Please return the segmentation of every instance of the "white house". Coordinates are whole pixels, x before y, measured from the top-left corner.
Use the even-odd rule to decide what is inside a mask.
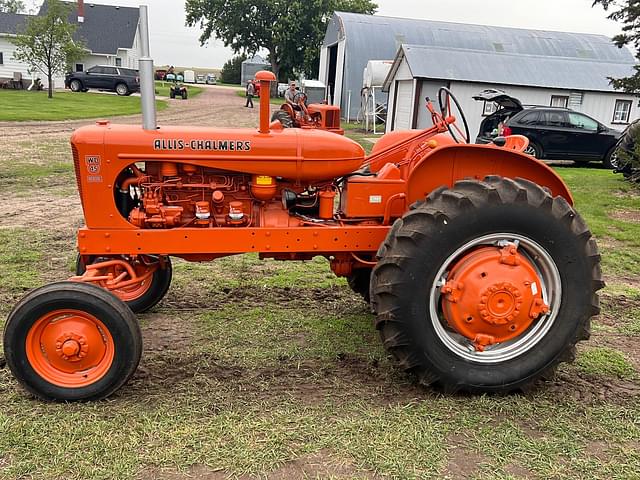
[[[357,116],[364,70],[370,60],[396,60],[386,87],[389,92],[387,128],[422,127],[425,119],[424,97],[434,95],[437,86],[450,85],[462,102],[468,117],[478,123],[470,126],[474,135],[482,117],[483,105],[471,100],[471,96],[486,88],[499,88],[519,97],[523,103],[549,105],[552,101],[580,110],[611,126],[615,108],[627,108],[632,97],[615,93],[606,79],[631,73],[636,60],[628,48],[619,49],[606,36],[476,25],[336,12],[329,23],[321,51],[319,79],[329,86],[331,100],[342,109],[343,115],[350,109],[352,120]],[[636,116],[637,106],[632,104],[633,110],[628,112],[631,119]],[[386,94],[377,101],[388,102]],[[410,55],[408,46],[416,54]]]
[[[82,42],[88,51],[87,55],[77,62],[73,67],[76,71],[85,70],[95,65],[113,65],[137,69],[139,40],[138,30],[139,10],[135,8],[93,4],[85,5],[84,0],[80,0],[74,4],[74,11],[69,17],[69,22],[76,24],[77,28],[74,38]],[[30,17],[26,15],[0,13],[0,80],[12,79],[15,73],[22,73],[23,83],[30,83],[29,66],[14,59],[15,46],[10,39],[22,30]],[[62,77],[53,79],[56,87],[62,86]],[[41,73],[34,73],[39,77],[47,84]],[[43,15],[44,4],[38,15]]]

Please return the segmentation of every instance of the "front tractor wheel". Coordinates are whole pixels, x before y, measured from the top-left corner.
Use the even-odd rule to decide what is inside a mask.
[[[172,267],[169,257],[165,258],[161,264],[157,261],[148,261],[140,259],[134,261],[124,258],[120,262],[109,263],[110,258],[100,257],[87,257],[78,255],[76,262],[76,275],[81,276],[85,274],[87,264],[95,264],[103,263],[108,266],[97,270],[95,274],[101,277],[107,276],[114,280],[124,275],[123,280],[128,280],[129,276],[123,262],[130,264],[138,278],[143,279],[139,282],[117,288],[110,288],[109,280],[102,280],[94,283],[97,285],[108,290],[127,304],[134,313],[144,313],[161,301],[169,290],[172,278]]]
[[[109,293],[93,285],[71,282],[62,282],[49,285],[31,292],[23,298],[10,314],[4,330],[4,350],[8,367],[24,388],[41,399],[52,401],[98,400],[109,396],[126,383],[136,370],[142,351],[142,337],[134,315],[124,303]]]
[[[422,383],[440,386],[447,391],[506,392],[523,388],[552,371],[561,361],[573,361],[576,343],[589,337],[591,317],[599,312],[597,290],[603,287],[597,247],[582,219],[562,197],[553,198],[542,188],[528,181],[489,177],[483,181],[459,181],[452,189],[440,188],[397,222],[379,252],[379,261],[373,272],[371,282],[372,306],[377,315],[376,323],[385,346],[405,370],[416,373]]]

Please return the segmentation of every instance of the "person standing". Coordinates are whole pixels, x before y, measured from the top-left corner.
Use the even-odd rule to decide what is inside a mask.
[[[253,98],[256,92],[254,82],[250,79],[247,84],[246,91],[246,102],[245,107],[252,108],[253,108]]]

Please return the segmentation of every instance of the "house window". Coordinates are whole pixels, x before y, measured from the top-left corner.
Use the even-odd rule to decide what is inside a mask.
[[[81,63],[79,63],[75,65],[75,71],[78,72],[83,72],[84,70],[84,65]]]
[[[485,101],[484,104],[483,112],[483,116],[489,116],[496,112],[498,109],[498,105],[494,102],[489,102]]]
[[[628,124],[630,119],[630,114],[631,110],[632,102],[631,100],[616,100],[613,119],[612,123],[623,124]]]
[[[122,65],[122,59],[118,57],[116,57],[115,62],[117,67],[121,67]]]
[[[4,64],[3,59],[3,54],[4,53],[0,52],[0,65],[3,65]]]
[[[553,107],[557,107],[566,108],[568,107],[569,97],[567,96],[558,96],[554,95],[551,97],[551,101],[550,106]]]

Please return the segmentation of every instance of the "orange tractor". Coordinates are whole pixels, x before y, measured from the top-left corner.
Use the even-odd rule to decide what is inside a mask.
[[[351,287],[370,302],[382,343],[402,369],[415,375],[422,384],[438,386],[446,391],[507,392],[525,387],[574,356],[576,343],[589,337],[590,318],[598,312],[597,290],[602,287],[598,249],[584,221],[574,209],[571,194],[556,172],[522,152],[526,139],[482,146],[468,144],[468,128],[460,111],[456,118],[451,110],[458,104],[447,89],[440,90],[440,112],[430,107],[435,126],[426,130],[398,131],[383,136],[368,157],[355,141],[321,129],[284,129],[279,122],[269,122],[269,84],[276,79],[270,72],[257,73],[262,86],[259,130],[155,126],[146,105],[144,128],[104,122],[78,129],[70,140],[86,225],[77,232],[78,273],[68,281],[50,284],[27,294],[10,313],[3,337],[7,364],[22,386],[42,399],[64,401],[99,399],[111,395],[133,375],[142,353],[141,333],[134,313],[150,309],[164,297],[172,280],[171,257],[197,262],[250,252],[278,260],[307,260],[319,255],[326,258],[336,275],[347,278]]]
[[[302,92],[297,92],[293,99],[293,105],[286,103],[282,105],[280,109],[273,113],[271,120],[280,122],[284,128],[302,128],[307,129],[311,128],[320,129],[343,135],[344,131],[341,127],[341,113],[339,107],[322,103],[307,104],[307,95]]]

